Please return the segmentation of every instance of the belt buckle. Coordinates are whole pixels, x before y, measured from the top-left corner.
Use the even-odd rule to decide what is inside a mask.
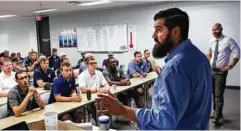
[[[211,70],[218,72],[222,71],[218,68],[214,68]]]

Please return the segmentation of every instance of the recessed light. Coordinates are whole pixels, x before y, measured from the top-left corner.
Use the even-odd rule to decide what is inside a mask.
[[[0,15],[0,18],[4,18],[13,17],[17,15]]]
[[[97,1],[84,3],[78,4],[78,6],[91,6],[95,5],[104,4],[112,2],[111,0],[100,0],[102,1]]]
[[[35,13],[39,13],[50,12],[58,10],[56,9],[40,9],[42,10],[38,10],[32,11]]]

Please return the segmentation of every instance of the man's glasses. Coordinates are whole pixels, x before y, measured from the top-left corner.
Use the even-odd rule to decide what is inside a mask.
[[[92,65],[96,65],[98,63],[96,62],[91,62],[88,64]]]

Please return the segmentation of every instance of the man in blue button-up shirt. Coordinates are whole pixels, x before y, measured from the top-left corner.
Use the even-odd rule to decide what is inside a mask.
[[[146,75],[149,71],[148,65],[145,59],[144,61],[142,58],[142,56],[141,52],[137,51],[134,54],[134,60],[131,60],[128,65],[128,67],[127,74],[129,78],[134,78],[145,77]]]
[[[141,78],[146,77],[147,73],[149,72],[149,68],[147,63],[146,60],[144,60],[143,61],[142,56],[141,52],[137,51],[135,52],[134,53],[134,59],[129,62],[128,67],[127,74],[129,78]],[[137,87],[130,92],[132,92],[136,94],[134,99],[137,107],[141,108],[145,106],[144,105],[143,101],[141,101],[141,95],[142,97],[144,90],[143,92],[143,87],[141,86],[139,86]]]
[[[107,95],[99,94],[101,103],[97,104],[104,109],[99,112],[107,112],[111,114],[125,117],[133,121],[136,121],[139,129],[146,130],[176,129],[179,130],[201,130],[208,129],[209,118],[211,109],[211,68],[207,58],[198,48],[194,46],[188,38],[189,20],[187,13],[177,8],[170,8],[172,9],[163,10],[159,12],[154,16],[155,24],[154,26],[155,30],[153,37],[156,43],[152,51],[155,58],[162,58],[167,55],[165,60],[166,64],[162,71],[159,75],[154,85],[152,109],[135,109],[119,104],[118,102],[111,94]]]

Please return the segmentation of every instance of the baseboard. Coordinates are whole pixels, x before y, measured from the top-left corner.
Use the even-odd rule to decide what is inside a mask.
[[[228,86],[227,84],[226,89],[233,89],[240,90],[240,86]]]

